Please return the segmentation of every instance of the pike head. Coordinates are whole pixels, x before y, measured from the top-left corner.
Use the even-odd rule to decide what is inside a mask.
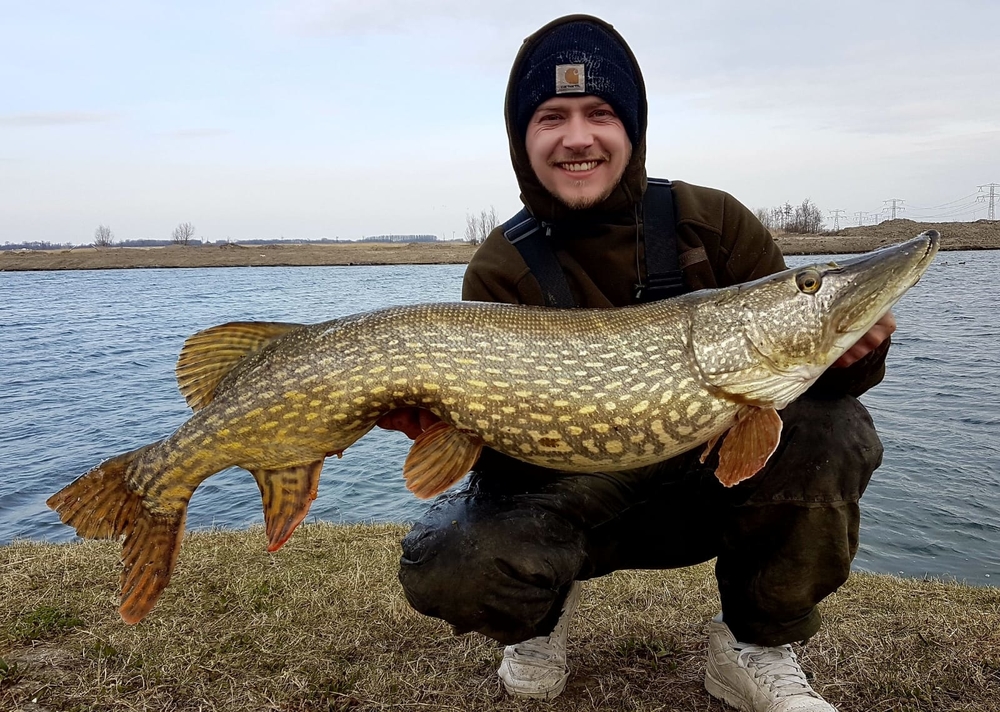
[[[790,269],[752,282],[718,292],[714,298],[698,303],[693,312],[690,335],[694,360],[706,384],[720,395],[748,405],[781,409],[804,392],[831,364],[859,340],[922,276],[939,248],[939,233],[930,230],[906,242],[842,261]]]

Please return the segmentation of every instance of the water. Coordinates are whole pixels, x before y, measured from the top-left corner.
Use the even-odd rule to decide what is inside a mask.
[[[190,415],[174,383],[173,367],[182,339],[203,327],[239,319],[312,322],[391,304],[460,299],[462,265],[439,266],[308,267],[0,273],[0,545],[18,538],[68,542],[74,535],[43,503],[48,496],[101,460],[167,435]],[[941,254],[927,276],[895,309],[899,324],[885,381],[864,397],[886,445],[885,457],[863,501],[862,542],[856,568],[914,576],[946,576],[986,586],[1000,583],[1000,373],[995,366],[1000,338],[993,277],[1000,272],[1000,252],[950,252]],[[332,522],[413,521],[428,506],[405,490],[400,472],[410,442],[402,435],[377,429],[353,446],[342,460],[329,460],[309,518]],[[234,469],[208,479],[192,498],[188,528],[242,528],[262,521],[259,493],[249,473]],[[797,265],[815,258],[791,258]]]

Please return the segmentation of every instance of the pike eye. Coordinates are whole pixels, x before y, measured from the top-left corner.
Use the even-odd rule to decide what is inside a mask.
[[[796,275],[796,283],[798,288],[802,293],[809,294],[813,294],[818,291],[822,283],[822,276],[818,271],[811,269],[806,269]]]

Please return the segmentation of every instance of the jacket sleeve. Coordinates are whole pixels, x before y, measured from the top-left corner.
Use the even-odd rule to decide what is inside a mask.
[[[846,394],[858,397],[882,381],[885,373],[885,362],[892,338],[888,338],[875,349],[849,367],[841,368],[828,368],[808,392],[813,395],[832,397]]]
[[[725,265],[725,271],[730,285],[754,280],[784,270],[786,266],[781,252],[768,230],[750,210],[732,196],[725,194],[723,208],[723,219],[721,241],[721,247],[729,255]]]
[[[518,304],[527,303],[519,288],[524,277],[529,271],[516,249],[503,235],[502,228],[497,227],[487,238],[474,254],[468,265],[463,278],[462,297],[463,301],[479,301]]]

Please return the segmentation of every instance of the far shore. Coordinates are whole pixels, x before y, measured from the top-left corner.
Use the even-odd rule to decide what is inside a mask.
[[[236,243],[223,245],[105,248],[84,247],[50,250],[0,250],[0,271],[26,271],[163,268],[386,265],[417,264],[467,264],[477,247],[467,242],[400,243],[347,242],[330,244],[285,242],[265,245],[247,245]],[[869,228],[848,228],[837,233],[815,235],[777,234],[775,240],[785,255],[840,254],[865,252],[915,236],[924,230],[937,229],[942,235],[942,250],[969,250],[1000,249],[1000,221],[932,224],[894,219]]]

